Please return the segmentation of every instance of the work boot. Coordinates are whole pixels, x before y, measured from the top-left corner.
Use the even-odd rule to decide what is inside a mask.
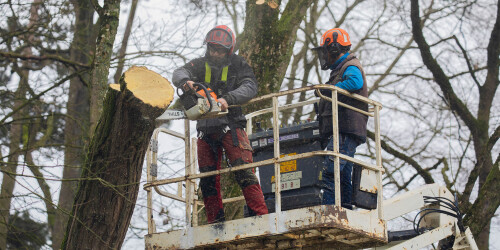
[[[214,221],[208,223],[210,224],[222,222],[225,222],[225,217],[224,210],[222,209],[220,209],[217,214],[214,220]]]

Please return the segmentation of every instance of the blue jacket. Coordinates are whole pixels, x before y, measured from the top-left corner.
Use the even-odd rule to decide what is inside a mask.
[[[354,55],[347,53],[343,56],[332,65],[329,80],[325,83],[332,84],[347,91],[367,97],[367,91],[366,80],[364,72],[360,62]],[[338,106],[338,128],[340,133],[355,135],[359,143],[364,143],[366,140],[366,127],[368,116],[344,107]],[[318,117],[320,128],[320,132],[324,138],[328,138],[333,133],[332,118],[332,103],[324,99],[320,99],[318,106]],[[364,111],[368,111],[368,105],[361,101],[338,93],[338,101]],[[323,90],[321,93],[327,96],[331,96],[331,92]]]
[[[336,86],[347,91],[352,92],[361,89],[363,86],[363,79],[361,71],[355,66],[348,66],[344,72],[342,76],[342,81],[339,82],[334,85]],[[349,54],[350,53],[347,53],[344,55],[335,62],[331,67],[332,71],[333,70],[337,67],[346,59]]]

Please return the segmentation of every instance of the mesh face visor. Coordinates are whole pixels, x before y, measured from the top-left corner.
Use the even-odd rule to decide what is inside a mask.
[[[326,70],[329,69],[330,63],[329,56],[330,58],[328,46],[329,42],[329,38],[327,38],[323,45],[313,48],[312,50],[318,53],[318,57],[320,61],[321,68],[322,70]]]

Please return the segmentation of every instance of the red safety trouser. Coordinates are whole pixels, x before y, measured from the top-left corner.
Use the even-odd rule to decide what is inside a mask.
[[[232,167],[253,162],[250,144],[244,129],[236,128],[239,145],[235,147],[230,130],[223,135],[219,134],[209,135],[202,139],[198,139],[197,148],[198,146],[198,164],[201,173],[217,170],[221,169],[222,149],[224,147],[226,155]],[[260,215],[267,214],[268,210],[265,204],[263,194],[260,185],[256,176],[251,169],[247,169],[234,172],[235,178],[241,188],[251,215]],[[224,214],[221,194],[220,189],[220,175],[201,178],[200,185],[203,197],[208,223],[224,221]],[[215,152],[217,152],[217,157],[214,156]]]

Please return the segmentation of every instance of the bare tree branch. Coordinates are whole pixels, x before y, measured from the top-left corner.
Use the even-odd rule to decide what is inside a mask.
[[[410,156],[405,155],[404,153],[400,152],[389,145],[384,141],[382,139],[381,143],[381,147],[387,152],[404,161],[414,168],[417,172],[424,180],[426,184],[431,184],[436,182],[434,180],[430,173],[419,164]],[[373,140],[374,140],[375,136],[373,132],[369,131],[367,131],[367,136]]]
[[[421,56],[424,63],[432,73],[435,81],[439,86],[444,95],[445,99],[452,110],[455,110],[471,131],[472,133],[477,134],[476,119],[470,112],[466,105],[457,97],[448,78],[438,63],[433,57],[430,50],[430,47],[427,43],[423,34],[421,21],[419,15],[419,9],[420,11],[418,0],[411,0],[411,15],[413,36],[420,49]]]
[[[10,117],[17,112],[42,96],[51,90],[61,85],[65,82],[74,77],[88,70],[82,70],[77,72],[76,72],[69,75],[60,80],[56,83],[54,84],[50,87],[34,96],[30,99],[26,101],[18,107],[13,110],[8,114],[6,115],[0,120],[0,124],[2,124]]]
[[[98,0],[90,0],[94,8],[100,17],[104,16],[104,11],[103,7],[99,4]]]
[[[470,73],[477,87],[480,88],[480,84],[474,73],[475,72],[472,67],[471,63],[466,51],[461,44],[456,36],[455,35],[452,37],[461,50],[465,60]]]
[[[498,126],[493,133],[490,138],[487,144],[487,150],[491,151],[493,147],[496,143],[500,137],[500,126]]]
[[[0,51],[0,56],[7,58],[13,59],[30,60],[40,61],[51,60],[63,63],[64,64],[75,67],[88,68],[90,68],[90,65],[86,64],[82,64],[65,58],[60,56],[54,55],[43,55],[39,56],[33,55],[26,55],[9,52]]]

